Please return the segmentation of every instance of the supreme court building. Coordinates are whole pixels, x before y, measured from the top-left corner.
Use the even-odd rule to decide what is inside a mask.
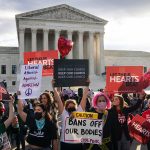
[[[16,20],[18,36],[19,41],[20,61],[21,65],[23,61],[23,52],[38,51],[57,50],[57,44],[59,36],[63,36],[74,42],[73,48],[67,57],[67,59],[89,59],[90,79],[91,79],[94,87],[94,80],[99,78],[105,71],[104,62],[104,27],[107,21],[87,13],[67,5],[63,4],[57,6],[29,12],[17,15],[16,16]],[[46,85],[48,79],[44,76],[43,80],[45,88],[47,88]]]
[[[70,6],[63,4],[55,6],[37,10],[24,13],[16,15],[16,22],[18,38],[19,47],[0,47],[0,56],[1,74],[0,80],[6,80],[8,84],[8,90],[15,92],[18,88],[17,84],[13,83],[19,83],[19,68],[22,63],[23,65],[23,52],[44,51],[57,50],[57,44],[59,36],[63,36],[70,40],[74,42],[73,48],[67,56],[66,59],[89,59],[89,65],[90,73],[89,71],[91,83],[90,87],[95,90],[105,87],[105,66],[109,65],[110,66],[128,65],[131,66],[143,65],[147,68],[150,67],[149,63],[150,57],[150,53],[146,52],[134,51],[105,50],[104,49],[104,28],[107,22],[106,20],[97,17]],[[42,82],[42,91],[46,89],[51,89],[51,85],[50,85],[52,77],[43,77]],[[5,64],[10,65],[6,68]],[[15,65],[17,69],[17,73],[16,74]]]

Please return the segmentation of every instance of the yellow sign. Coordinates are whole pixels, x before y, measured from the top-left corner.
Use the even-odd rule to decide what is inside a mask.
[[[73,112],[73,116],[76,118],[84,119],[87,118],[98,119],[98,114],[97,113],[85,112]]]

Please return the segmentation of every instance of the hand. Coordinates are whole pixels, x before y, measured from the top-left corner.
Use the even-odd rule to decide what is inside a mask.
[[[54,89],[55,79],[52,79],[51,84],[53,89]]]
[[[14,97],[12,96],[10,96],[10,100],[9,103],[13,104],[14,102]]]
[[[88,77],[86,81],[87,86],[91,85],[90,84],[90,79]]]

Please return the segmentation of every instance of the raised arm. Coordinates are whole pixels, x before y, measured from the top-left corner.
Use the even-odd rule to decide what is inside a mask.
[[[87,101],[87,97],[89,92],[89,84],[90,82],[88,78],[87,83],[88,86],[86,86],[83,92],[83,95],[81,100],[80,105],[85,112],[86,103]]]
[[[141,93],[137,102],[135,105],[127,108],[126,109],[127,112],[130,113],[134,111],[140,107],[145,98],[145,93]]]
[[[9,106],[9,115],[8,119],[4,122],[6,128],[11,124],[14,117],[14,112],[13,101],[14,101],[13,97],[10,97]]]
[[[21,118],[25,123],[26,121],[27,115],[23,110],[23,105],[22,100],[18,100],[18,113]]]
[[[60,94],[57,89],[58,88],[54,87],[55,80],[53,78],[52,82],[52,86],[54,93],[54,99],[57,103],[58,104],[58,108],[59,114],[63,114],[62,113],[64,109],[64,107],[61,99]]]

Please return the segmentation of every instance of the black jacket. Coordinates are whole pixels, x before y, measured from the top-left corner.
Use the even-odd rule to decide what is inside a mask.
[[[143,100],[138,100],[136,104],[134,106],[128,107],[124,107],[121,112],[117,112],[116,107],[114,106],[112,107],[110,111],[111,111],[112,114],[118,118],[115,124],[116,128],[117,132],[116,130],[117,139],[118,141],[121,140],[122,135],[123,131],[125,135],[127,139],[127,140],[131,140],[128,129],[128,124],[127,124],[129,112],[130,113],[134,111],[141,105],[142,101]]]

